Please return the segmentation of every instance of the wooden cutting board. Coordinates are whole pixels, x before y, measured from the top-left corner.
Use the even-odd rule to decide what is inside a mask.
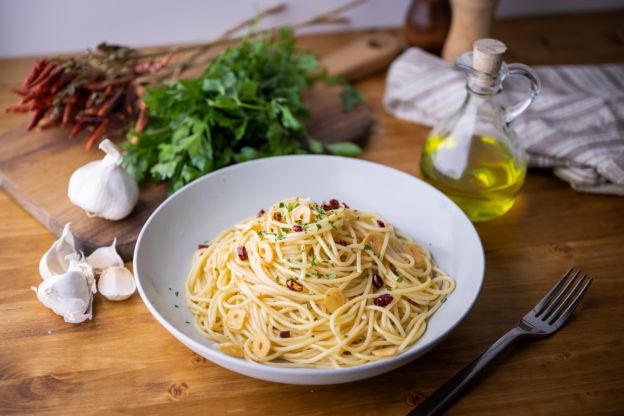
[[[68,131],[58,128],[26,132],[27,123],[0,136],[0,183],[7,193],[40,222],[55,234],[60,235],[65,223],[70,222],[78,248],[88,254],[98,247],[110,244],[117,237],[117,249],[125,260],[131,260],[139,232],[149,216],[167,197],[166,184],[142,183],[139,201],[132,213],[123,220],[115,221],[87,217],[83,210],[71,204],[67,197],[67,185],[70,176],[77,168],[93,160],[101,159],[103,154],[98,150],[84,151],[84,136],[68,140]],[[362,142],[366,137],[374,121],[367,106],[363,104],[350,112],[344,111],[339,93],[341,88],[320,85],[304,94],[304,98],[311,110],[311,117],[306,123],[311,136],[325,142],[348,141]],[[398,52],[401,47],[398,39],[382,34],[370,35],[324,57],[321,61],[327,60],[327,66],[331,73],[351,77],[361,77],[363,73],[383,69]]]

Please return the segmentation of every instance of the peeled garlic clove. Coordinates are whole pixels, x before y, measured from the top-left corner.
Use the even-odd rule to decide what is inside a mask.
[[[129,298],[136,291],[136,286],[134,278],[131,272],[126,267],[111,267],[104,270],[100,276],[98,283],[98,290],[103,296],[112,301],[120,301]]]
[[[306,224],[310,222],[312,218],[312,213],[309,207],[305,205],[303,205],[296,208],[294,209],[292,213],[292,218],[296,221],[301,221],[302,223],[306,223]]]
[[[121,165],[123,157],[118,147],[107,139],[100,143],[99,148],[107,154],[102,160],[90,162],[74,172],[70,179],[68,189],[68,197],[72,203],[84,209],[88,214],[111,220],[118,220],[127,216],[137,203],[139,192],[137,183]]]
[[[68,269],[70,260],[79,258],[80,257],[75,248],[75,241],[70,229],[70,223],[67,223],[64,228],[61,237],[55,241],[48,251],[43,255],[40,261],[39,268],[40,275],[44,280],[54,276],[64,274]]]
[[[97,293],[97,290],[95,276],[93,268],[86,262],[83,256],[79,256],[79,258],[70,260],[69,265],[67,271],[77,271],[81,273],[86,280],[87,284],[93,294]]]
[[[123,259],[120,257],[116,250],[116,237],[110,246],[98,248],[90,255],[86,258],[86,262],[91,266],[96,273],[102,273],[106,269],[110,267],[123,267],[124,265]]]
[[[365,237],[362,242],[365,246],[369,246],[378,257],[380,255],[384,240],[384,237],[379,234],[375,233],[368,233]]]
[[[344,293],[340,289],[336,288],[330,288],[325,292],[324,297],[324,301],[326,308],[328,312],[332,313],[341,307],[345,303],[346,299]]]
[[[387,357],[392,356],[397,354],[398,350],[399,349],[395,346],[391,346],[379,349],[373,351],[373,354],[378,357]]]
[[[80,270],[76,269],[60,275],[53,276],[43,281],[39,286],[37,290],[37,297],[45,306],[51,309],[57,314],[63,316],[65,322],[72,323],[79,323],[92,318],[92,312],[91,308],[92,300],[92,293],[87,280]]]
[[[252,351],[257,355],[261,357],[265,357],[269,354],[271,347],[271,343],[267,336],[261,332],[257,332],[252,342]]]
[[[274,257],[273,249],[269,243],[265,241],[263,241],[258,244],[258,252],[263,261],[268,264],[272,262]]]

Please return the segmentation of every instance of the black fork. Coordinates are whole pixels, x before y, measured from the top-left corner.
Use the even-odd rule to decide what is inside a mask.
[[[457,398],[476,380],[478,375],[504,351],[520,338],[543,337],[551,335],[557,331],[565,324],[588,290],[593,279],[585,274],[579,279],[580,272],[571,268],[540,301],[537,305],[520,320],[519,325],[504,335],[482,354],[458,373],[407,415],[414,416],[435,415],[439,414]]]

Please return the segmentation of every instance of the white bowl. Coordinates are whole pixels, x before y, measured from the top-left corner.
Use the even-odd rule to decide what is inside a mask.
[[[425,353],[447,336],[462,320],[471,309],[480,292],[484,273],[484,256],[481,242],[471,222],[451,200],[425,182],[400,171],[368,161],[330,156],[303,155],[267,158],[235,165],[209,174],[178,191],[164,202],[150,217],[139,235],[134,256],[134,270],[140,295],[152,314],[171,334],[196,353],[225,368],[254,378],[283,383],[317,385],[349,382],[379,375],[408,363]],[[350,368],[333,369],[278,368],[239,359],[223,354],[190,323],[193,319],[184,299],[184,286],[192,255],[198,243],[214,237],[223,229],[282,199],[295,196],[306,197],[316,201],[324,201],[335,198],[361,210],[379,213],[395,226],[416,240],[429,246],[437,263],[456,280],[457,288],[429,321],[425,334],[413,345],[397,356],[378,362]]]

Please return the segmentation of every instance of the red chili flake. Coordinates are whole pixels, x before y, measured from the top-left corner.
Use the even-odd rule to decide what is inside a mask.
[[[265,213],[266,211],[263,209],[261,209],[257,214],[258,219],[259,218],[262,217]]]
[[[377,306],[384,307],[391,303],[393,301],[393,297],[391,295],[387,294],[383,294],[378,297],[374,299],[374,304]]]
[[[383,221],[379,220],[376,221],[378,226],[383,228],[385,227],[385,223]]]
[[[323,203],[321,206],[323,210],[328,211],[333,209],[332,205],[327,203]]]
[[[293,279],[289,279],[291,278],[287,279],[286,284],[287,288],[291,290],[296,292],[300,292],[303,290],[303,286]]]
[[[341,240],[337,240],[339,241],[336,241],[336,244],[343,246],[347,246],[349,244],[346,242]]]
[[[273,215],[273,219],[276,221],[281,221],[282,218],[281,213],[277,212],[276,211]]]
[[[279,334],[280,338],[290,338],[291,334],[290,335],[290,331],[286,330],[287,331],[280,331]]]
[[[299,225],[294,225],[292,228],[293,231],[295,232],[299,232],[303,231],[303,227]]]
[[[329,202],[334,210],[340,207],[340,202],[336,199],[331,199]]]
[[[248,260],[248,254],[246,248],[243,246],[239,247],[238,246],[236,250],[240,260],[244,261]]]
[[[380,289],[384,284],[384,282],[382,278],[377,274],[375,272],[372,277],[372,282],[374,286],[376,289]]]
[[[209,244],[205,243],[201,243],[197,245],[198,249],[208,248],[209,246]]]

